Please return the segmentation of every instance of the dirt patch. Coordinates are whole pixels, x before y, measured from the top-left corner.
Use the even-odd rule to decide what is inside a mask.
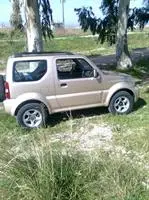
[[[93,128],[89,130],[88,131],[86,127],[81,127],[79,132],[69,133],[62,133],[54,135],[51,137],[51,141],[54,142],[58,142],[65,143],[73,148],[74,148],[79,151],[90,151],[95,150],[101,148],[110,141],[112,140],[112,131],[110,127],[106,125],[99,126],[95,125],[92,125]]]

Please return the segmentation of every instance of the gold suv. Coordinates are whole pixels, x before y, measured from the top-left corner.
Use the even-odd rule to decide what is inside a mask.
[[[13,116],[16,116],[17,121],[22,127],[33,128],[39,127],[45,124],[47,119],[48,114],[72,110],[82,109],[91,107],[106,106],[112,114],[126,114],[132,111],[134,103],[138,97],[138,91],[136,87],[133,78],[129,75],[118,73],[102,71],[85,56],[64,52],[44,52],[42,53],[21,53],[10,57],[7,64],[5,88],[5,98],[4,104],[5,110]]]

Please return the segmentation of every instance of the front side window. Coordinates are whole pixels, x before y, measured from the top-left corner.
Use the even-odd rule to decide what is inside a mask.
[[[58,59],[56,62],[57,71],[58,77],[60,80],[65,79],[72,79],[85,78],[89,78],[94,76],[94,71],[93,69],[88,62],[83,59]]]
[[[40,60],[36,61],[19,61],[15,62],[13,69],[13,80],[16,82],[20,82],[33,81],[37,81],[41,79],[45,74],[47,70],[47,62],[44,60]]]

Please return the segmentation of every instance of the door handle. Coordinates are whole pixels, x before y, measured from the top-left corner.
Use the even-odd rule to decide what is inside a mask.
[[[67,84],[65,83],[61,83],[60,86],[63,87],[67,87]]]

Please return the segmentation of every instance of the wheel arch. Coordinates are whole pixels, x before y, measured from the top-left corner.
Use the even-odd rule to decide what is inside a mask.
[[[25,105],[31,103],[38,103],[44,105],[45,108],[48,113],[49,111],[49,110],[46,104],[39,100],[27,100],[19,104],[15,110],[14,115],[16,116],[20,108]]]
[[[113,96],[119,92],[123,91],[128,92],[131,96],[132,94],[133,98],[135,98],[135,94],[134,93],[131,89],[127,88],[123,88],[119,89],[112,93],[112,94],[107,101],[107,105],[108,107],[110,103],[112,98],[113,98]]]

